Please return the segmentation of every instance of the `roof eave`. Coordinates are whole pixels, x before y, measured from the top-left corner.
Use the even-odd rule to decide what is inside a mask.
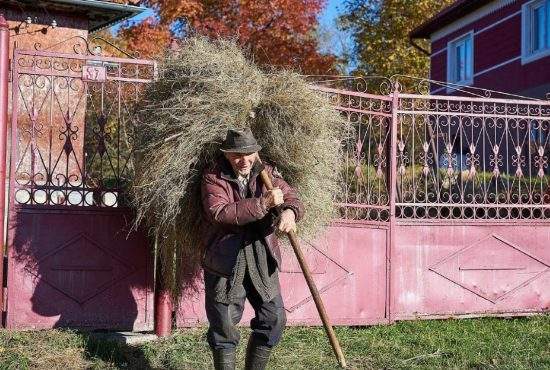
[[[99,0],[49,0],[60,4],[75,5],[80,6],[88,9],[109,11],[118,13],[114,17],[102,23],[95,24],[90,26],[89,31],[94,32],[105,28],[135,16],[145,11],[147,8],[136,6],[116,3]]]
[[[474,11],[489,3],[494,0],[477,0],[473,1],[465,0],[458,0],[442,10],[437,14],[423,23],[419,26],[415,28],[408,34],[411,39],[429,39],[433,33],[440,29]]]

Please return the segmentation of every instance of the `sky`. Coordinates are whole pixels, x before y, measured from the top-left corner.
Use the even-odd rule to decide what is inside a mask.
[[[319,19],[321,23],[332,23],[336,18],[338,14],[338,8],[342,6],[343,0],[328,0],[327,5],[324,11],[321,15]]]

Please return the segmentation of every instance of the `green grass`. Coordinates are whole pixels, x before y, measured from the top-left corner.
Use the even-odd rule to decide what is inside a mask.
[[[386,326],[360,327],[342,327],[336,329],[350,368],[357,369],[550,369],[550,315],[525,318],[502,319],[496,318],[402,322]],[[84,333],[65,330],[53,330],[29,332],[0,331],[0,369],[46,368],[51,369],[103,368],[144,369],[211,369],[210,353],[205,341],[205,328],[176,331],[170,338],[134,347],[97,340]],[[333,369],[338,368],[322,328],[287,328],[282,342],[274,352],[269,369]],[[238,369],[244,366],[244,347],[250,330],[242,327],[242,342],[238,352]]]

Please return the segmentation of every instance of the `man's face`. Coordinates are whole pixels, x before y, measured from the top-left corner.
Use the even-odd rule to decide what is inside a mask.
[[[223,153],[231,165],[235,173],[242,176],[248,176],[257,157],[257,152],[252,153]]]

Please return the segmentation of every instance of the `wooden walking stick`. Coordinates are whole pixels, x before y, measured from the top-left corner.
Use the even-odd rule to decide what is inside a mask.
[[[333,350],[342,369],[347,367],[343,352],[330,322],[323,303],[317,288],[313,280],[308,266],[305,261],[304,256],[300,247],[297,235],[292,229],[287,235],[289,239],[306,281],[314,301]],[[268,190],[272,190],[274,188],[270,178],[266,170],[265,169],[261,171],[260,176],[264,184]]]

